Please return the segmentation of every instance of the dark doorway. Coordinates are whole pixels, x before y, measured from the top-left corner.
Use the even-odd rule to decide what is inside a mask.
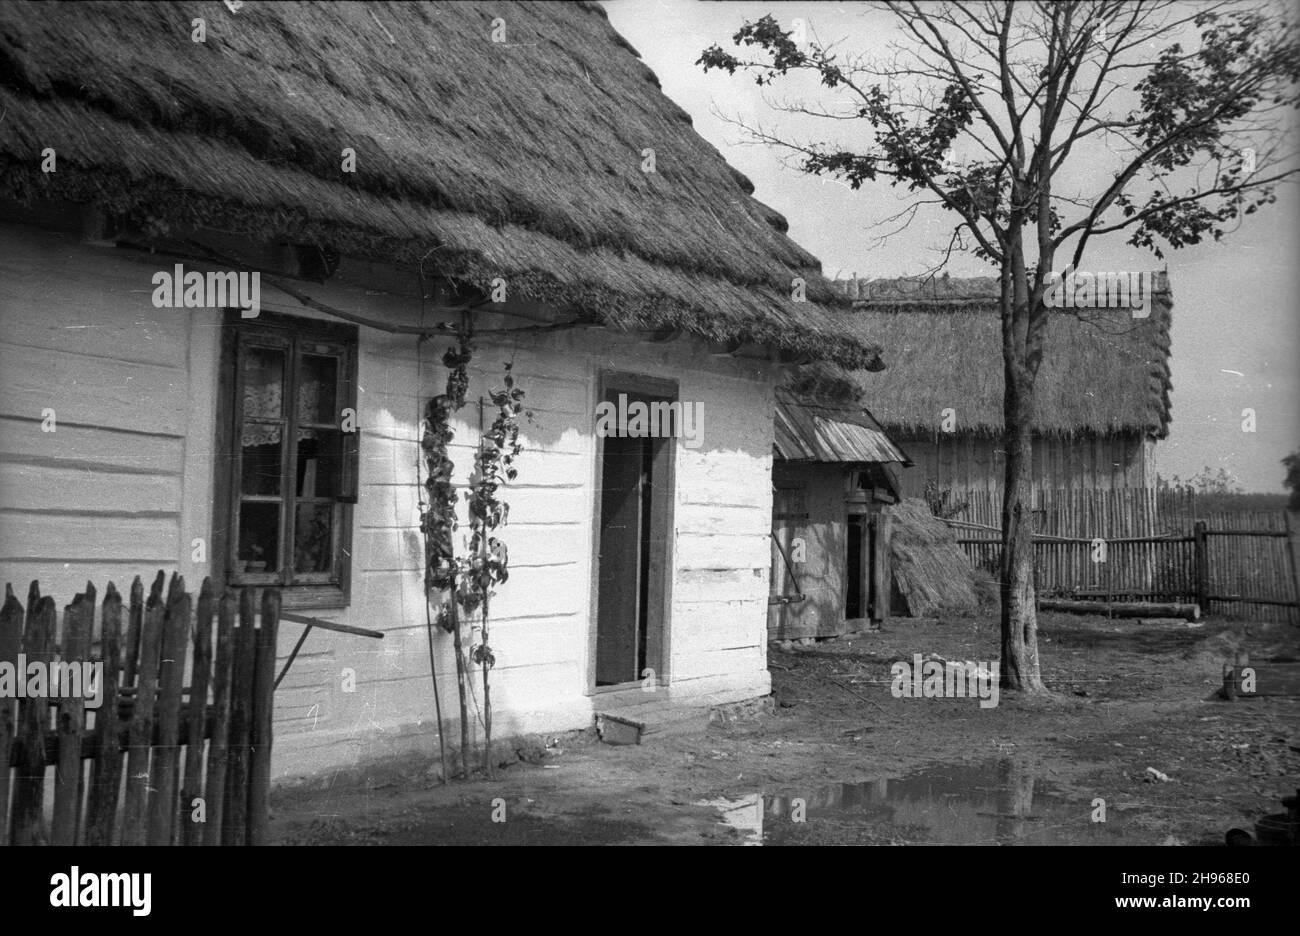
[[[868,597],[863,613],[874,621],[879,621],[881,596],[879,586],[879,576],[880,548],[878,515],[867,519],[863,540],[865,552],[864,572],[863,576]]]
[[[664,580],[667,556],[672,438],[610,436],[601,440],[600,497],[595,685],[604,686],[619,685],[661,675],[664,637]],[[620,395],[647,403],[664,398],[611,390],[605,399],[616,402]]]
[[[847,520],[847,541],[845,579],[847,586],[845,613],[846,619],[857,619],[865,616],[865,605],[863,565],[864,552],[865,516],[861,514],[849,514]]]

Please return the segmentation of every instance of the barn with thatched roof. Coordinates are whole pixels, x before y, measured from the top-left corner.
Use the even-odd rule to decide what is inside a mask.
[[[810,255],[785,236],[786,225],[660,91],[655,77],[593,4],[178,3],[0,4],[0,576],[69,598],[86,580],[124,582],[158,568],[235,587],[278,587],[298,615],[384,632],[382,644],[335,631],[314,632],[276,693],[275,774],[302,774],[416,745],[428,751],[435,717],[430,658],[445,690],[455,682],[450,638],[440,630],[426,646],[420,415],[447,382],[443,353],[468,315],[476,331],[467,407],[453,419],[456,480],[464,482],[507,360],[530,408],[516,479],[505,487],[510,576],[493,601],[495,735],[583,727],[598,713],[652,705],[695,708],[765,695],[774,391],[790,363],[821,358],[849,370],[880,367],[872,341],[846,334],[849,312]],[[620,399],[697,406],[693,437],[604,437],[596,430],[598,408]],[[283,657],[301,629],[285,625]]]
[[[853,302],[855,336],[872,335],[889,367],[878,372],[859,371],[853,377],[878,420],[914,460],[915,467],[903,475],[903,495],[922,497],[928,484],[959,502],[964,492],[1000,492],[1003,482],[1003,381],[998,282],[992,278],[934,278],[926,280],[841,281],[841,286]],[[1037,391],[1033,472],[1034,491],[1155,486],[1153,448],[1170,426],[1170,346],[1171,296],[1166,275],[1152,273],[1149,315],[1126,308],[1062,308],[1050,313]]]

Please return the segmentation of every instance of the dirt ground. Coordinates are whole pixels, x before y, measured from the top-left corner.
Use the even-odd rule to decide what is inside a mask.
[[[394,761],[274,793],[274,838],[281,843],[344,844],[1221,844],[1229,827],[1250,829],[1300,785],[1300,698],[1281,695],[1228,702],[1211,699],[1222,684],[1222,663],[1243,649],[1253,665],[1300,660],[1300,630],[1286,624],[1120,620],[1044,614],[1040,634],[1043,675],[1053,694],[1034,701],[1003,694],[996,707],[982,708],[976,699],[894,698],[889,665],[918,653],[955,661],[997,660],[997,622],[989,617],[949,621],[892,620],[883,630],[769,652],[775,703],[770,714],[750,714],[694,734],[649,735],[640,746],[605,746],[592,731],[501,743],[504,765],[493,777],[440,785],[429,770],[437,754]]]

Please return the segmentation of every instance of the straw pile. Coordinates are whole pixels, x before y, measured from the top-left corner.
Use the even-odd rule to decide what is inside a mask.
[[[888,508],[891,519],[890,551],[895,585],[906,602],[909,614],[914,617],[934,617],[947,614],[974,613],[978,608],[974,574],[966,557],[955,541],[955,535],[947,525],[933,516],[924,501],[912,497]]]

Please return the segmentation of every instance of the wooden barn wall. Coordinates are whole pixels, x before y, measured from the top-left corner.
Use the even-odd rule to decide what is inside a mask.
[[[1147,468],[1149,446],[1137,432],[1103,436],[1083,435],[1073,437],[1037,436],[1034,441],[1033,466],[1033,484],[1035,491],[1078,488],[1104,490],[1153,484],[1154,477]],[[941,490],[950,488],[955,496],[963,492],[1001,491],[1005,467],[1003,443],[998,438],[967,433],[912,438],[893,432],[915,464],[901,472],[904,497],[923,497],[927,480],[933,480]]]
[[[786,555],[791,556],[795,538],[802,538],[806,543],[805,561],[793,565],[805,601],[770,606],[768,614],[768,633],[771,640],[798,637],[831,636],[844,631],[846,589],[847,511],[845,500],[846,468],[835,464],[778,463],[774,465],[773,483],[777,507],[773,517],[773,533]],[[795,590],[780,551],[774,542],[771,547],[772,576],[770,589],[773,596],[794,594]]]
[[[471,379],[471,398],[500,383],[500,363],[511,358],[534,419],[523,428],[518,480],[508,488],[510,577],[493,602],[492,641],[498,662],[491,677],[495,736],[589,726],[597,701],[586,682],[592,634],[593,516],[598,500],[594,414],[601,370],[626,371],[677,380],[680,400],[705,403],[703,445],[677,444],[668,659],[671,697],[723,702],[759,696],[771,691],[765,656],[770,547],[774,369],[764,363],[714,356],[692,339],[654,344],[600,329],[480,341]],[[110,248],[88,248],[69,236],[0,225],[0,578],[23,590],[32,577],[64,603],[91,578],[99,588],[153,570],[180,571],[195,590],[210,566],[193,558],[194,539],[211,540],[218,342],[217,313],[152,308],[150,276],[167,264],[139,263]],[[353,521],[351,604],[346,609],[316,612],[320,617],[385,632],[383,642],[315,630],[276,695],[276,776],[310,774],[413,747],[432,751],[434,712],[426,640],[417,498],[418,420],[423,401],[444,389],[443,340],[424,344],[362,327],[359,358],[360,494]],[[413,300],[375,294],[342,275],[327,284],[303,284],[321,302],[391,320],[411,321]],[[456,427],[455,457],[460,478],[466,478],[478,428],[477,407],[467,407]],[[445,714],[455,715],[455,677],[449,637],[438,631],[436,658]],[[265,287],[262,308],[308,318],[321,317]],[[282,658],[300,634],[297,624],[281,627]],[[57,432],[41,432],[41,412],[56,409]],[[483,326],[518,325],[518,320],[488,316]],[[344,691],[346,671],[355,672],[355,692]]]

